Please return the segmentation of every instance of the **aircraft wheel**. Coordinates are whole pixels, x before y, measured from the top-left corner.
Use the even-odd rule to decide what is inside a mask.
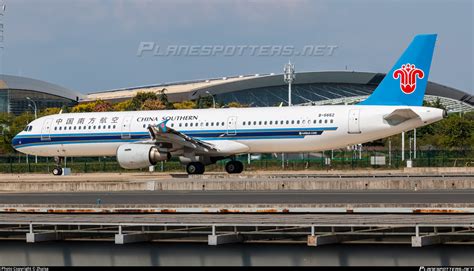
[[[62,168],[58,167],[55,167],[52,171],[53,175],[58,176],[62,174]]]
[[[232,160],[234,161],[229,161],[225,166],[226,171],[230,174],[241,173],[243,170],[243,165],[240,161]]]
[[[197,162],[191,162],[193,163],[189,163],[186,168],[188,174],[203,174],[205,170],[205,166],[201,163]]]

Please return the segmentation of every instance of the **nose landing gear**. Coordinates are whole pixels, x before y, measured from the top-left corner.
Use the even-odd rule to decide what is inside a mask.
[[[63,171],[62,169],[62,165],[64,158],[65,157],[54,157],[54,158],[56,165],[53,169],[52,171],[53,175],[58,176],[62,175]]]

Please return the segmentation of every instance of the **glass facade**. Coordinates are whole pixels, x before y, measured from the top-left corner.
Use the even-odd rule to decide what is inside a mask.
[[[370,95],[377,86],[376,85],[356,84],[330,83],[315,83],[311,84],[296,84],[292,85],[292,104],[301,104],[326,100],[357,96]],[[237,102],[251,106],[277,106],[281,103],[286,104],[288,103],[288,85],[279,85],[281,86],[276,86],[248,89],[215,95],[216,100],[222,103]]]
[[[34,108],[32,102],[25,98],[28,97],[36,103],[37,109],[39,112],[42,109],[50,107],[57,107],[68,106],[76,104],[76,102],[72,100],[65,98],[45,93],[35,91],[23,90],[8,89],[0,90],[0,112],[8,112],[17,115],[27,111],[34,112]]]

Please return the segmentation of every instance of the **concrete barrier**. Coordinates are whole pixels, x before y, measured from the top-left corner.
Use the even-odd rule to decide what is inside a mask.
[[[410,190],[414,191],[425,190],[461,190],[474,189],[474,175],[456,173],[444,175],[429,175],[425,174],[401,175],[374,175],[365,177],[360,175],[338,175],[318,176],[307,174],[294,174],[289,177],[282,174],[245,177],[232,175],[214,174],[205,175],[200,177],[184,178],[172,178],[171,176],[146,174],[114,175],[108,177],[104,176],[95,178],[85,175],[57,177],[49,176],[27,177],[20,175],[6,175],[0,176],[0,192],[103,192],[126,191],[219,191],[227,190],[232,191],[274,191],[297,190]]]

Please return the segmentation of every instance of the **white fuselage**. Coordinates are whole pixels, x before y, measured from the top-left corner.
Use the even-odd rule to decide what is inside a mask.
[[[245,145],[246,149],[238,152],[245,153],[305,152],[328,150],[366,142],[382,138],[435,122],[443,118],[443,110],[427,107],[340,105],[331,106],[304,106],[282,107],[179,110],[112,112],[75,113],[60,114],[42,117],[29,124],[30,128],[18,134],[13,141],[13,146],[19,151],[30,155],[71,157],[80,156],[115,156],[118,147],[123,144],[151,139],[147,127],[159,123],[168,118],[167,126],[189,136],[221,147],[225,150],[225,145],[235,142]],[[407,120],[397,125],[390,124],[383,118],[395,110],[409,108],[421,117]]]

